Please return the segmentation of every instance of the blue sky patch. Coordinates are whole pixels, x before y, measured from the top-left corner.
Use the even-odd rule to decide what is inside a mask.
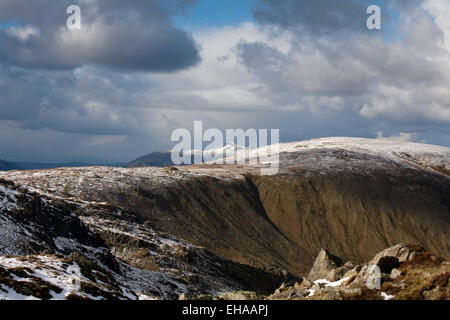
[[[210,27],[235,26],[247,21],[253,21],[252,13],[251,9],[253,4],[257,2],[257,0],[200,0],[194,5],[188,8],[186,12],[175,17],[173,22],[178,26],[190,31]]]

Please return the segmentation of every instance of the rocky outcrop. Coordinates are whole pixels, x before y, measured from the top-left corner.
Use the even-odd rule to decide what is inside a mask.
[[[338,265],[328,262],[331,255],[324,250],[321,251],[311,271],[315,275],[320,270],[327,271],[322,273],[323,278],[312,281],[305,279],[292,285],[283,284],[267,299],[278,300],[297,299],[304,300],[390,300],[394,299],[401,300],[419,299],[436,300],[450,298],[450,261],[445,260],[417,245],[405,244],[400,244],[380,252],[369,262],[362,266],[349,263],[349,269],[345,272],[338,272]],[[325,278],[333,269],[340,275],[331,280]],[[396,268],[391,268],[391,262],[395,261]],[[388,264],[389,268],[383,270]]]
[[[390,248],[384,250],[377,254],[369,263],[369,265],[377,265],[382,268],[384,264],[391,262],[392,265],[398,265],[400,263],[413,259],[416,254],[422,249],[418,246],[401,243],[397,245]],[[390,269],[397,268],[394,266]]]
[[[331,254],[326,250],[322,249],[316,259],[311,270],[310,271],[307,278],[310,281],[315,281],[319,279],[326,279],[335,276],[331,274],[345,263],[338,257]]]

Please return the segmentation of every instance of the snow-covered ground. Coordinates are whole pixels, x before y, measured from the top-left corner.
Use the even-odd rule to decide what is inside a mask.
[[[325,165],[333,165],[334,161],[342,159],[342,155],[347,152],[350,159],[357,160],[359,154],[362,160],[371,160],[366,157],[372,155],[374,162],[378,158],[413,167],[421,166],[420,167],[434,170],[441,169],[439,172],[446,170],[450,170],[450,148],[439,146],[383,139],[345,138],[347,137],[334,137],[332,138],[323,138],[297,142],[285,143],[274,145],[268,150],[274,150],[279,153],[280,163],[280,167],[287,167],[305,164],[314,164],[321,163]],[[257,149],[241,150],[236,153],[236,157],[238,161],[259,162],[264,165],[269,164],[271,160],[261,160],[260,155],[268,149],[266,147]]]
[[[18,209],[17,198],[17,194],[19,193],[8,186],[6,186],[0,185],[0,212],[6,210],[10,211],[10,210],[14,209]]]
[[[13,257],[5,256],[0,256],[0,266],[3,270],[3,275],[6,280],[6,274],[9,273],[9,280],[0,284],[0,300],[32,300],[43,299],[62,300],[66,299],[69,295],[74,294],[81,298],[93,300],[105,299],[102,295],[94,296],[91,289],[89,294],[84,288],[88,286],[97,288],[97,291],[125,299],[125,296],[131,293],[128,289],[122,288],[122,292],[114,290],[104,283],[93,282],[81,273],[80,268],[77,264],[58,257],[46,255],[38,255],[36,256]],[[48,288],[47,294],[41,290],[37,289],[40,285],[43,288]],[[134,295],[135,300],[138,297]],[[28,294],[32,292],[35,294]]]
[[[388,162],[394,166],[398,166],[423,169],[446,174],[450,171],[450,148],[439,146],[407,142],[378,139],[348,138],[335,137],[288,143],[283,143],[275,146],[279,151],[279,164],[281,168],[300,167],[304,166],[314,170],[321,171],[328,169],[336,170],[365,169],[369,170],[376,167],[384,167]],[[16,171],[0,172],[0,178],[13,181],[20,185],[25,186],[31,191],[54,197],[59,196],[68,201],[79,201],[77,195],[81,192],[88,193],[87,186],[92,190],[99,190],[113,186],[117,189],[125,189],[129,186],[145,181],[157,187],[166,186],[186,179],[203,176],[208,176],[220,179],[244,179],[243,175],[245,171],[242,166],[238,168],[234,166],[198,166],[178,167],[178,171],[165,168],[148,167],[127,169],[123,168],[101,167],[66,168],[32,171]],[[255,163],[260,163],[255,166],[268,165],[270,160],[259,160],[259,156],[264,148],[250,150],[239,148],[236,154],[236,161]],[[0,208],[12,208],[16,205],[14,192],[0,187]]]
[[[56,287],[46,299],[63,299],[72,294],[89,299],[102,299],[111,295],[123,299],[172,299],[183,293],[195,291],[196,287],[186,287],[186,278],[195,277],[205,291],[212,293],[220,293],[239,287],[218,276],[215,262],[221,261],[218,257],[206,256],[202,249],[171,235],[131,221],[117,208],[106,202],[84,200],[83,192],[96,192],[105,188],[129,188],[139,182],[154,184],[156,189],[160,184],[162,179],[167,183],[174,183],[180,179],[185,179],[187,175],[204,175],[202,168],[194,173],[183,173],[153,168],[137,169],[135,176],[133,170],[118,168],[97,167],[95,168],[74,168],[36,171],[10,172],[9,180],[14,180],[16,186],[0,181],[0,199],[2,206],[0,212],[0,299],[28,299],[43,298],[23,288],[23,283],[36,282],[38,287],[43,283],[50,283]],[[110,289],[108,283],[93,281],[82,276],[81,282],[98,289],[103,293],[97,296],[83,291],[73,291],[68,287],[73,278],[68,270],[73,263],[65,258],[74,252],[78,253],[113,276],[113,283],[120,283],[120,288]],[[44,221],[52,216],[62,216],[58,226],[63,227],[65,223],[72,224],[78,219],[90,231],[72,230],[64,234],[53,234],[37,221],[23,215],[24,208],[30,209],[30,200],[36,205],[40,202],[40,215]],[[177,260],[177,253],[188,253],[197,260],[185,267],[182,260]],[[109,247],[95,240],[88,240],[95,234],[104,234],[110,240]],[[22,273],[20,277],[8,269],[27,268],[26,274]],[[148,270],[140,267],[139,263],[151,265],[154,261],[154,270]],[[116,262],[120,271],[113,269],[111,259]],[[72,232],[88,232],[81,236],[73,236]],[[52,253],[52,255],[40,255],[43,249]],[[81,211],[86,215],[77,215],[71,210]],[[64,210],[58,209],[66,204],[70,205]],[[32,196],[31,191],[40,194]],[[4,278],[5,273],[9,273],[8,278]]]

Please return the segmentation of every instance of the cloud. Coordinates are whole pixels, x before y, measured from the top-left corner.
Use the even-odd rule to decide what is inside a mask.
[[[175,27],[171,20],[171,16],[193,1],[174,0],[165,2],[156,0],[144,1],[133,1],[80,0],[77,4],[81,7],[82,19],[82,30],[69,30],[66,26],[66,8],[74,2],[66,0],[61,1],[39,0],[32,1],[16,0],[5,0],[0,3],[0,21],[19,21],[19,26],[13,26],[5,30],[0,30],[0,62],[28,68],[64,70],[74,69],[82,65],[91,64],[129,70],[157,72],[172,72],[191,67],[199,62],[199,47],[188,33]]]
[[[366,7],[362,1],[356,0],[316,0],[312,1],[306,0],[286,0],[282,1],[272,0],[261,0],[258,5],[254,10],[254,16],[259,23],[266,25],[278,26],[283,29],[288,29],[300,33],[304,36],[322,34],[333,34],[337,32],[348,31],[354,32],[364,30],[366,23]]]
[[[86,141],[85,144],[88,146],[98,146],[112,144],[119,144],[125,141],[126,136],[94,136]]]
[[[388,137],[384,137],[382,131],[379,131],[376,138],[382,140],[390,140],[397,141],[410,142],[415,140],[416,134],[412,133],[402,133],[402,132],[398,135],[393,135]]]
[[[0,21],[13,21],[13,10],[19,23],[2,30],[0,41],[11,41],[9,48],[0,47],[0,63],[0,132],[10,140],[0,143],[1,157],[13,160],[60,161],[127,161],[152,151],[170,149],[170,133],[177,128],[192,128],[193,120],[202,120],[205,128],[280,128],[282,142],[328,136],[376,137],[378,132],[385,136],[450,146],[450,92],[449,25],[445,15],[450,6],[446,0],[421,1],[420,5],[405,5],[401,2],[388,2],[399,18],[394,31],[388,25],[383,32],[370,32],[353,26],[356,20],[336,22],[325,16],[340,8],[335,1],[304,1],[297,4],[292,1],[261,1],[263,7],[256,7],[255,13],[264,11],[281,19],[258,16],[255,21],[233,26],[199,29],[189,35],[171,24],[170,17],[184,8],[190,1],[151,1],[87,0],[79,2],[86,14],[83,20],[89,33],[70,34],[61,38],[70,40],[68,46],[45,46],[60,41],[58,34],[65,34],[65,13],[60,19],[60,11],[65,5],[56,10],[43,0],[35,1],[50,8],[44,13],[35,7],[28,11],[25,2],[4,0],[0,4]],[[153,48],[140,40],[155,36],[157,41],[173,43],[171,29],[183,35],[171,57],[164,45]],[[331,11],[323,17],[308,17],[305,12],[315,12],[328,3]],[[302,9],[297,22],[293,14],[283,21],[282,16],[291,5],[294,11]],[[359,20],[359,4],[342,13]],[[198,63],[187,63],[184,54],[191,56],[189,48],[196,50]],[[190,39],[191,46],[185,46],[183,40]],[[154,59],[146,60],[142,52],[148,57],[154,53]],[[177,72],[135,72],[137,70]],[[343,9],[353,1],[343,1]],[[136,60],[122,59],[132,55]]]
[[[448,24],[441,13],[450,7],[448,3],[426,1],[424,6],[409,6],[393,3],[391,7],[400,10],[395,13],[400,16],[402,23],[396,26],[397,38],[387,40],[384,35],[371,31],[362,32],[357,28],[345,23],[354,15],[365,17],[364,11],[361,15],[361,2],[323,0],[315,2],[309,1],[284,1],[280,3],[273,1],[263,0],[260,7],[255,8],[255,17],[263,22],[289,32],[291,40],[291,50],[282,52],[264,42],[241,42],[238,47],[241,62],[276,96],[289,97],[307,107],[314,112],[348,109],[358,112],[364,118],[392,121],[396,123],[439,122],[444,123],[450,122],[450,68],[449,51],[445,41],[450,33]],[[342,23],[334,20],[327,15],[341,17],[342,13],[346,17]],[[332,33],[336,30],[344,30],[345,34]],[[308,13],[317,13],[310,18],[306,17]],[[299,26],[291,29],[287,24]]]
[[[39,36],[40,32],[39,29],[37,29],[33,27],[28,26],[22,27],[17,27],[13,26],[6,29],[5,33],[10,36],[22,41],[27,41],[30,37],[35,36]]]

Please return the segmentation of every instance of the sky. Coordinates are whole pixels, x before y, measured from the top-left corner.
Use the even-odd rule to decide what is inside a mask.
[[[125,162],[154,151],[170,149],[175,144],[170,141],[171,133],[179,128],[193,129],[194,120],[202,120],[204,128],[233,129],[280,129],[280,139],[285,142],[332,136],[343,136],[401,140],[450,146],[450,2],[446,0],[339,0],[128,0],[1,0],[0,6],[0,156],[2,160],[40,162],[87,162],[104,163]],[[371,3],[382,7],[382,30],[367,30],[367,8]],[[66,8],[73,4],[81,6],[82,30],[68,30]]]
[[[253,21],[252,8],[257,4],[256,0],[205,0],[201,1],[198,1],[173,17],[175,25],[192,32],[204,28],[216,27],[221,28],[227,26],[237,26],[244,22],[249,22]]]

